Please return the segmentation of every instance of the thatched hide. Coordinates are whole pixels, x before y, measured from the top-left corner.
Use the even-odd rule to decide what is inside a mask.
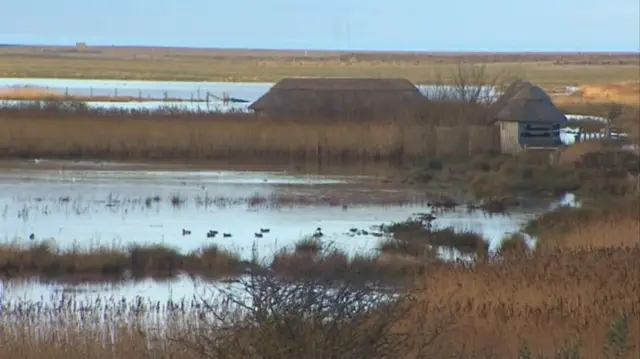
[[[566,123],[568,118],[554,105],[551,98],[540,88],[526,81],[518,80],[513,83],[506,89],[504,93],[490,108],[493,114],[495,120],[502,121],[526,122],[533,123]]]
[[[275,117],[297,117],[301,119],[305,116],[352,118],[357,117],[375,117],[413,115],[418,113],[427,100],[413,83],[405,79],[345,78],[291,78],[282,80],[275,85],[263,96],[248,107],[258,113],[262,113]]]

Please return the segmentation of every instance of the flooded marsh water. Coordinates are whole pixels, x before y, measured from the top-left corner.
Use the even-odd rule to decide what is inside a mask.
[[[250,259],[253,247],[265,259],[321,227],[327,241],[350,255],[373,252],[379,242],[374,226],[405,220],[416,213],[430,211],[425,191],[418,188],[381,185],[370,176],[357,170],[324,172],[307,169],[285,171],[269,166],[247,168],[227,166],[195,168],[191,166],[102,162],[101,163],[45,161],[0,164],[0,241],[29,244],[32,236],[36,241],[51,240],[61,249],[77,246],[87,248],[103,245],[123,248],[130,244],[165,244],[184,252],[212,243],[238,253],[243,259]],[[0,86],[38,86],[75,96],[139,96],[147,98],[203,98],[207,92],[219,95],[223,93],[252,102],[268,91],[272,83],[218,83],[46,79],[0,79]],[[193,285],[187,278],[161,282],[150,280],[129,283],[75,285],[71,287],[57,283],[43,283],[35,281],[15,281],[4,283],[4,296],[37,298],[68,289],[79,295],[111,295],[132,298],[139,295],[159,300],[192,295]],[[482,234],[494,249],[506,233],[516,231],[522,223],[547,209],[546,205],[519,208],[508,215],[489,216],[480,212],[468,213],[464,207],[438,216],[434,223],[438,227],[452,227]],[[177,106],[189,110],[244,110],[248,104],[236,104],[158,101],[121,103],[107,102],[89,102],[88,106],[155,109],[163,106]],[[231,237],[206,238],[209,230],[230,233]],[[350,228],[367,229],[368,235],[351,235]],[[565,142],[572,143],[573,137],[569,131],[562,135]],[[271,230],[261,238],[254,236],[262,228]],[[191,231],[191,235],[183,235],[183,230]]]
[[[238,83],[228,82],[194,82],[172,81],[140,81],[118,80],[82,79],[10,78],[0,78],[0,89],[12,87],[37,87],[68,96],[87,97],[122,97],[139,98],[141,101],[121,102],[99,101],[89,101],[85,103],[90,107],[125,109],[144,109],[151,110],[167,106],[193,111],[212,111],[247,110],[248,106],[269,91],[275,83],[249,82]],[[421,84],[417,88],[424,94],[432,94],[442,90],[440,86]],[[223,101],[225,94],[231,98],[240,99],[247,102],[230,103]],[[495,92],[492,88],[481,89],[483,94],[489,96]],[[21,101],[5,101],[9,103],[18,103]],[[170,101],[175,98],[181,101]]]
[[[63,162],[32,162],[9,166],[5,163],[0,171],[0,238],[5,242],[29,244],[31,235],[36,240],[51,240],[61,249],[73,247],[89,248],[101,245],[123,248],[130,244],[166,244],[184,252],[194,250],[208,244],[214,244],[238,253],[243,259],[250,259],[253,247],[265,261],[283,247],[290,247],[302,237],[310,235],[319,227],[326,236],[322,240],[350,254],[373,252],[381,239],[375,236],[375,226],[385,223],[404,221],[416,213],[430,211],[424,190],[376,184],[368,175],[332,175],[292,173],[284,171],[231,171],[223,169],[193,169],[179,170],[168,167],[139,167],[114,163],[74,165]],[[517,231],[521,224],[548,207],[534,208],[522,208],[507,215],[489,216],[480,212],[468,213],[464,208],[439,215],[434,225],[478,232],[488,239],[494,249],[506,232]],[[195,290],[189,280],[177,279],[166,282],[149,281],[83,286],[93,295],[149,296],[157,300],[187,296]],[[35,297],[46,296],[67,286],[60,284],[26,281],[5,283],[5,295]],[[210,229],[233,236],[208,238],[206,234]],[[351,227],[367,230],[367,235],[355,235],[350,232]],[[254,235],[264,228],[271,230],[259,239]],[[191,231],[190,235],[183,235],[183,229]]]

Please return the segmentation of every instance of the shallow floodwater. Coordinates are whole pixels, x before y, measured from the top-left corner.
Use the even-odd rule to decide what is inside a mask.
[[[249,259],[254,245],[261,257],[267,260],[278,250],[321,228],[325,235],[323,240],[352,254],[373,251],[380,239],[371,235],[349,236],[349,229],[353,227],[370,230],[379,224],[405,220],[417,212],[430,212],[424,192],[416,188],[397,188],[381,185],[365,174],[355,176],[294,174],[283,171],[236,171],[209,169],[178,170],[172,167],[137,166],[132,164],[59,162],[42,160],[38,163],[28,161],[0,168],[0,239],[6,242],[30,243],[29,236],[33,234],[36,240],[52,240],[62,249],[76,246],[87,248],[98,245],[126,246],[131,243],[164,243],[186,252],[213,243],[239,253],[244,258]],[[521,224],[549,207],[545,204],[521,209],[508,215],[490,216],[477,212],[468,214],[466,209],[439,215],[434,225],[478,232],[490,240],[492,249],[506,233],[518,230]],[[144,296],[161,301],[193,296],[195,287],[188,279],[178,279],[167,282],[146,281],[131,283],[72,286],[76,289],[85,289],[79,295],[126,297]],[[13,281],[4,284],[4,300],[22,297],[36,299],[64,289],[68,285]],[[232,234],[231,238],[206,238],[209,229]],[[254,236],[263,227],[271,231],[261,239]],[[191,230],[191,235],[183,235],[182,229]]]
[[[176,107],[191,111],[234,110],[247,110],[248,106],[270,90],[274,83],[246,82],[239,83],[225,82],[193,82],[171,81],[140,81],[118,80],[83,79],[12,78],[0,78],[0,88],[29,86],[45,88],[52,91],[71,96],[89,96],[104,97],[111,96],[132,97],[147,100],[179,99],[184,101],[145,101],[120,103],[95,101],[86,102],[87,106],[94,107],[126,109],[155,109],[166,106]],[[418,89],[426,94],[441,90],[432,85],[417,85]],[[220,100],[225,94],[230,97],[247,101],[243,103],[224,103]],[[495,93],[491,87],[483,90],[483,96],[490,96]],[[5,101],[9,103],[17,103],[21,101]]]

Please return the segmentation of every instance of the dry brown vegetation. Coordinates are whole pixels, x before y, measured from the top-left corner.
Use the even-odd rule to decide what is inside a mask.
[[[586,207],[579,209],[568,207],[562,207],[544,214],[528,223],[523,230],[527,233],[540,239],[537,244],[539,250],[554,249],[558,247],[565,248],[619,247],[623,246],[632,247],[639,244],[640,238],[640,202],[636,200],[613,200],[613,204],[599,205],[590,204]]]
[[[10,87],[0,88],[0,100],[9,101],[19,100],[20,101],[73,101],[77,102],[88,101],[113,102],[133,102],[156,101],[161,100],[145,97],[123,96],[85,96],[69,95],[53,90],[46,88],[30,86],[15,87]],[[179,98],[167,98],[161,99],[164,101],[170,101],[174,102],[187,101]],[[195,101],[191,99],[189,101]]]
[[[426,153],[448,150],[446,145],[457,144],[455,150],[468,155],[469,151],[494,150],[495,138],[471,141],[468,134],[472,132],[494,134],[493,128],[483,123],[482,117],[475,114],[473,106],[458,106],[446,103],[435,105],[419,119],[405,117],[364,120],[356,118],[332,118],[274,119],[243,113],[193,113],[172,109],[153,111],[130,111],[88,110],[81,104],[46,103],[41,105],[0,109],[0,156],[30,158],[37,157],[60,158],[147,159],[176,159],[187,160],[249,158],[261,158],[357,160],[397,160],[421,157]],[[477,118],[473,132],[462,120]]]
[[[458,158],[429,156],[426,161],[421,161],[416,168],[405,180],[436,185],[440,183],[454,183],[460,188],[469,189],[475,197],[487,200],[480,207],[488,211],[499,210],[503,207],[518,204],[517,198],[519,194],[554,197],[569,192],[590,197],[627,196],[636,194],[638,189],[636,178],[640,157],[627,151],[605,150],[595,140],[593,145],[586,143],[559,148],[555,153],[544,151],[524,151],[515,155],[480,154],[462,159]]]
[[[615,103],[639,107],[640,103],[640,80],[600,84],[586,84],[579,87],[577,91],[569,96],[560,97],[556,98],[562,103],[585,103],[602,104]]]
[[[157,277],[172,277],[184,272],[208,278],[217,278],[238,274],[249,267],[249,263],[243,262],[234,254],[221,249],[214,245],[208,246],[187,254],[182,254],[170,247],[161,245],[140,246],[136,245],[124,250],[106,247],[79,249],[59,250],[50,242],[36,242],[29,244],[12,243],[0,245],[0,276],[7,279],[16,278],[39,277],[51,280],[77,281],[120,281],[128,275],[134,278]]]
[[[77,316],[78,304],[73,297],[60,298],[51,303],[3,302],[0,314],[0,358],[164,358],[288,358],[309,357],[323,358],[382,357],[431,358],[636,358],[640,353],[640,264],[637,259],[640,253],[638,201],[580,209],[558,209],[533,223],[545,241],[555,241],[555,246],[468,263],[431,262],[421,275],[413,272],[409,291],[386,305],[384,295],[345,281],[332,291],[326,289],[326,280],[313,277],[292,281],[257,273],[241,283],[244,293],[252,297],[254,305],[248,307],[239,294],[227,293],[217,301],[209,298],[163,303],[108,300],[95,304],[85,303]],[[309,255],[310,241],[298,246],[307,248],[299,256]],[[165,317],[167,322],[159,327],[152,324]]]

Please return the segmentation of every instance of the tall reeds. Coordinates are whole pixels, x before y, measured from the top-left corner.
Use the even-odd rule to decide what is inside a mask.
[[[541,218],[535,222],[539,239],[546,233],[559,234],[557,245],[544,250],[514,251],[473,263],[424,261],[422,270],[408,272],[401,286],[373,288],[352,280],[363,267],[336,266],[344,261],[332,257],[332,252],[323,252],[311,241],[298,242],[298,251],[280,258],[297,263],[293,268],[308,270],[314,263],[342,268],[344,276],[282,276],[273,271],[253,271],[227,290],[218,291],[211,297],[187,298],[161,303],[139,298],[133,301],[103,298],[88,302],[66,295],[34,302],[3,300],[0,309],[0,358],[150,358],[262,358],[266,357],[293,358],[301,357],[334,358],[368,357],[441,358],[636,358],[640,353],[640,282],[640,243],[634,242],[638,220],[630,202],[615,208],[561,210],[553,213],[553,220]],[[629,238],[625,241],[615,240],[599,246],[575,246],[575,238],[583,238],[582,243],[603,243],[607,238],[593,231],[581,231],[587,223],[604,228],[618,228],[617,235]],[[412,233],[417,225],[397,225],[391,227],[397,232]],[[563,221],[567,224],[560,227],[552,224]]]
[[[448,103],[434,104],[418,117],[401,115],[394,118],[336,118],[316,117],[294,118],[274,118],[244,113],[189,112],[178,108],[166,108],[155,111],[90,109],[81,103],[50,103],[0,108],[0,157],[100,158],[119,159],[176,159],[187,160],[253,158],[279,158],[317,161],[321,159],[340,161],[352,160],[367,161],[387,160],[392,161],[415,158],[437,153],[437,143],[465,142],[457,151],[465,155],[477,151],[477,145],[472,149],[466,144],[471,125],[490,128],[483,122],[482,109],[469,104],[463,111],[464,106]],[[438,138],[438,128],[454,128],[454,133],[462,139]],[[485,151],[492,151],[496,146],[483,146]],[[493,138],[486,140],[492,143]]]

